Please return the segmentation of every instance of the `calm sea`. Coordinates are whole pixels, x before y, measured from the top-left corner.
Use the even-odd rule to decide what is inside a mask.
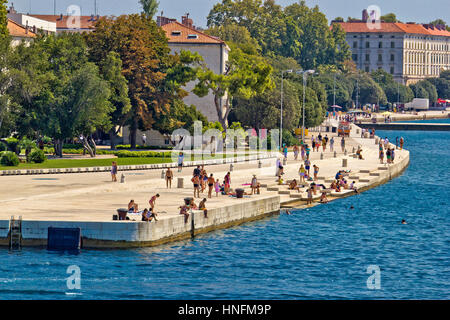
[[[403,175],[389,183],[363,194],[311,209],[299,211],[234,228],[200,236],[195,239],[154,248],[130,250],[84,250],[78,255],[51,253],[41,249],[26,249],[12,254],[5,249],[0,249],[0,299],[450,299],[450,219],[448,202],[450,198],[450,132],[404,132],[386,131],[377,133],[392,140],[403,135],[406,148],[411,151],[411,165]],[[68,267],[75,265],[81,270],[80,290],[69,286],[75,283],[69,279]],[[368,289],[369,265],[379,269],[379,289]],[[402,219],[407,221],[407,225],[400,224]]]

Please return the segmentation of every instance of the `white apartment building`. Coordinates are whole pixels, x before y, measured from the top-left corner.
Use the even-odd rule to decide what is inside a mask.
[[[347,34],[346,39],[352,50],[352,57],[358,69],[370,72],[381,68],[393,75],[396,81],[410,84],[429,77],[439,77],[441,70],[450,70],[450,32],[443,26],[426,25],[411,23],[390,23],[380,22],[379,28],[372,29],[364,20],[356,22],[332,22],[340,24]]]

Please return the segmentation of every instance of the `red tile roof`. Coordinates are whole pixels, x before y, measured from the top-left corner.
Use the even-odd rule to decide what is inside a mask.
[[[10,36],[15,37],[32,38],[36,37],[36,34],[34,33],[29,29],[26,32],[26,28],[12,20],[8,19],[7,27],[9,32]]]
[[[63,15],[61,19],[61,15],[33,15],[35,14],[31,15],[30,16],[43,20],[45,20],[51,22],[56,23],[57,29],[71,29],[70,25],[73,24],[72,20],[74,16]],[[95,25],[97,21],[97,17],[87,16],[79,16],[80,20],[80,29],[95,29]]]
[[[206,34],[200,31],[186,26],[178,22],[172,22],[161,27],[166,33],[166,35],[169,39],[169,43],[190,43],[213,44],[225,44],[225,42],[218,38]],[[197,37],[188,38],[189,35],[197,35]],[[178,34],[174,34],[174,32],[181,32]]]
[[[427,28],[423,25],[419,24],[391,23],[381,22],[381,29],[370,29],[366,22],[333,22],[338,24],[348,33],[398,33],[419,34],[426,35],[445,36],[450,37],[450,32],[446,30],[442,30]]]

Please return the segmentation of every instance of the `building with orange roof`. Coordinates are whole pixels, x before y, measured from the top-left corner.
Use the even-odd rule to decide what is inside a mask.
[[[11,44],[12,46],[16,46],[20,44],[22,41],[29,42],[34,38],[36,37],[36,35],[33,31],[28,28],[26,28],[21,25],[10,19],[8,19],[7,27],[10,35],[12,39]]]
[[[427,24],[405,23],[390,23],[379,21],[370,21],[366,12],[363,12],[363,19],[355,22],[332,22],[340,25],[346,33],[346,39],[352,50],[352,57],[358,68],[367,72],[379,69],[383,69],[393,75],[395,80],[406,84],[410,84],[429,77],[438,77],[443,70],[450,70],[450,32],[443,26],[435,26]]]
[[[230,49],[224,41],[216,37],[210,36],[193,26],[193,22],[187,15],[182,17],[181,23],[173,19],[162,17],[157,17],[157,23],[165,31],[172,52],[179,52],[183,50],[199,53],[203,58],[205,63],[208,68],[217,74],[224,74],[226,71],[226,66]],[[191,93],[185,98],[184,102],[189,105],[195,105],[199,111],[207,117],[209,121],[218,121],[218,116],[214,101],[214,97],[211,93],[207,97],[200,98],[191,92],[196,83],[191,83],[187,85],[186,90]]]
[[[230,49],[224,41],[215,37],[208,35],[195,27],[192,20],[187,15],[182,17],[181,23],[174,19],[161,16],[157,17],[157,23],[166,33],[168,40],[169,47],[173,53],[179,53],[181,50],[195,52],[202,56],[207,67],[217,74],[224,74],[226,71],[226,66]],[[201,98],[192,93],[195,86],[195,82],[191,82],[186,85],[185,90],[190,94],[183,99],[185,104],[190,105],[194,105],[210,122],[219,121],[214,99],[214,95],[210,93],[206,96]],[[142,140],[143,144],[155,146],[165,146],[170,145],[170,137],[162,134],[154,130],[149,130],[145,132],[138,131],[137,136],[142,138],[145,134],[145,143],[143,138]],[[129,128],[124,126],[122,135],[124,144],[129,144]],[[225,104],[225,97],[219,102]]]

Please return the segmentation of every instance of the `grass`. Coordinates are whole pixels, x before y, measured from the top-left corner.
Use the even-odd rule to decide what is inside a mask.
[[[136,165],[153,164],[168,163],[172,162],[172,158],[146,157],[132,157],[128,158],[100,159],[60,159],[48,160],[43,163],[38,164],[30,163],[20,163],[19,166],[14,167],[0,166],[0,170],[15,170],[38,169],[48,169],[88,167],[100,167],[111,166],[112,161],[116,161],[119,166],[126,165]],[[203,156],[203,160],[223,159],[224,154],[219,154],[214,157],[207,155]],[[185,155],[185,161],[201,160],[194,158],[194,155]],[[245,156],[244,154],[227,154],[226,158],[239,157]]]
[[[166,163],[171,162],[171,158],[144,158],[127,158],[105,159],[62,159],[48,160],[43,163],[39,164],[29,163],[22,163],[15,167],[10,167],[0,166],[0,170],[17,170],[32,169],[67,168],[90,167],[100,167],[111,166],[112,161],[116,161],[119,166],[124,165],[134,165],[153,164]]]

